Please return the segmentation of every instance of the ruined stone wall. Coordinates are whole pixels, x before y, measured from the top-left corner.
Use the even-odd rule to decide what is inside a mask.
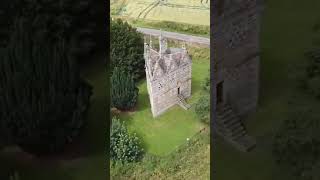
[[[156,80],[150,82],[148,89],[150,98],[151,108],[154,116],[158,116],[169,108],[176,104],[177,102],[178,87],[180,87],[180,94],[181,94],[186,98],[190,96],[191,94],[191,64],[190,64],[183,66],[176,70],[166,75],[160,79]]]

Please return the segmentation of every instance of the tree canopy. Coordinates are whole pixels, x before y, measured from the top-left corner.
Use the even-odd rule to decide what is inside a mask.
[[[0,131],[5,138],[2,140],[9,144],[15,144],[19,145],[25,150],[34,153],[45,153],[56,152],[62,150],[65,144],[70,143],[79,133],[84,124],[85,117],[84,115],[89,105],[90,97],[92,93],[92,87],[80,77],[80,74],[75,61],[69,54],[69,48],[63,39],[53,41],[47,37],[45,26],[42,32],[33,30],[32,20],[20,18],[15,21],[14,30],[8,42],[7,47],[1,49],[0,64]]]
[[[132,76],[128,73],[121,69],[117,67],[115,67],[111,79],[111,105],[116,108],[120,110],[128,110],[133,108],[136,104],[138,96],[139,89],[137,88]]]
[[[119,19],[115,20],[111,20],[110,43],[111,70],[112,73],[114,67],[118,67],[129,73],[133,76],[134,80],[144,77],[145,72],[144,65],[144,59],[143,55],[144,51],[144,44],[142,34],[136,31],[137,30],[126,22]]]

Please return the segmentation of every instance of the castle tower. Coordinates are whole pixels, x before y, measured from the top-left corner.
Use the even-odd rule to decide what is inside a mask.
[[[164,38],[162,34],[162,31],[159,37],[159,52],[161,55],[166,53],[164,52],[166,51],[168,47],[167,46],[167,39]]]
[[[241,115],[245,115],[256,108],[258,101],[259,77],[259,68],[260,54],[259,40],[261,4],[259,0],[217,0],[213,10],[214,14],[213,42],[215,67],[216,93],[218,103],[228,103],[233,107],[235,111]]]
[[[262,5],[259,0],[217,0],[213,6],[213,20],[214,24],[213,33],[213,53],[214,58],[213,81],[213,95],[216,102],[212,108],[214,112],[215,121],[213,121],[215,129],[241,149],[246,151],[252,148],[255,143],[253,139],[247,135],[247,134],[240,117],[256,110],[258,104],[259,80],[260,49],[259,45],[260,17]]]
[[[187,53],[186,49],[180,48],[168,48],[167,44],[167,40],[160,33],[159,40],[159,51],[154,49],[145,43],[144,56],[146,64],[145,69],[146,73],[147,87],[151,107],[151,111],[154,117],[155,117],[163,113],[171,107],[177,104],[181,106],[185,109],[189,109],[189,105],[183,100],[191,96],[191,78],[192,64],[191,57]]]

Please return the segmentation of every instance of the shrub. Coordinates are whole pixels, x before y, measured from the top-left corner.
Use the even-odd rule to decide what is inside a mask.
[[[41,33],[35,33],[32,28],[31,22],[25,19],[20,19],[16,21],[14,31],[7,48],[2,49],[0,59],[0,127],[0,131],[5,133],[7,142],[20,145],[24,150],[38,154],[62,151],[65,144],[72,142],[79,133],[84,124],[84,116],[89,104],[92,89],[90,85],[81,79],[78,70],[77,65],[73,59],[68,56],[68,48],[63,40],[58,42],[52,43]]]
[[[71,53],[78,58],[84,57],[88,57],[93,51],[97,49],[98,45],[102,43],[103,36],[105,32],[102,27],[98,27],[99,21],[103,22],[104,19],[97,19],[100,13],[103,18],[102,10],[96,2],[88,0],[61,0],[57,1],[51,0],[2,0],[5,1],[1,4],[0,11],[1,12],[0,23],[1,27],[0,32],[1,39],[0,46],[5,47],[12,31],[14,19],[18,17],[27,17],[31,19],[34,19],[33,26],[37,26],[35,29],[39,30],[39,27],[45,25],[48,27],[47,31],[49,32],[52,38],[63,38],[68,44]]]
[[[274,138],[273,149],[273,154],[278,164],[279,164],[289,170],[288,174],[292,174],[299,179],[310,179],[308,172],[316,167],[319,160],[320,146],[320,142],[319,125],[318,118],[311,117],[307,111],[306,112],[295,112],[290,115],[288,119],[284,121]]]
[[[209,93],[210,91],[210,77],[205,77],[207,78],[203,81],[201,87],[202,85],[203,90],[204,90]]]
[[[198,117],[202,122],[207,123],[209,124],[210,120],[210,96],[207,94],[200,97],[200,98],[196,104],[195,107],[195,111]]]
[[[320,98],[320,76],[316,76],[318,77],[311,78],[307,81],[308,83],[309,92],[315,96],[316,98]]]
[[[137,101],[138,93],[139,89],[137,88],[133,79],[131,75],[120,69],[116,67],[113,72],[111,79],[111,94],[112,106],[117,108],[118,109],[122,110],[126,110],[130,109],[134,107]]]
[[[303,87],[307,87],[305,88],[313,95],[318,98],[320,98],[320,48],[316,48],[312,50],[307,52],[306,55],[308,59],[308,64],[306,70],[306,74],[305,78],[303,82]]]
[[[144,51],[144,42],[141,34],[134,28],[127,23],[119,19],[112,21],[111,20],[110,43],[111,71],[114,67],[118,67],[129,73],[133,75],[134,81],[144,76],[145,72],[144,67],[144,59],[143,55]]]
[[[110,156],[112,160],[123,162],[129,162],[138,161],[142,157],[143,151],[139,138],[134,134],[129,134],[129,133],[124,124],[119,119],[115,118],[112,119],[110,138]]]

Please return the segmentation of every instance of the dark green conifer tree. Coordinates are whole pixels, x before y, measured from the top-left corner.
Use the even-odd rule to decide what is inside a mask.
[[[111,92],[112,106],[118,108],[116,109],[124,110],[128,110],[133,108],[137,102],[138,92],[139,91],[135,84],[135,83],[131,75],[123,70],[119,69],[121,68],[116,67],[113,72],[111,79]]]
[[[145,64],[143,55],[144,51],[144,46],[143,37],[141,33],[137,32],[135,28],[134,28],[126,22],[119,19],[111,21],[110,40],[110,49],[111,67],[112,71],[114,67],[118,67],[133,75],[134,80],[137,80],[145,75],[144,64]]]
[[[33,30],[32,21],[20,17],[15,23],[13,32],[8,42],[7,47],[1,49],[0,64],[0,131],[5,137],[3,141],[7,143],[20,145],[25,150],[34,153],[45,153],[63,150],[64,145],[73,141],[79,133],[85,122],[85,113],[89,105],[90,97],[92,93],[92,87],[81,78],[78,69],[77,64],[69,54],[69,49],[64,40],[53,41],[49,39],[45,27],[42,32]]]
[[[57,40],[63,38],[70,47],[73,54],[78,60],[81,58],[87,59],[98,46],[96,45],[103,43],[104,39],[100,37],[105,37],[104,31],[102,26],[104,19],[99,19],[99,17],[104,17],[100,9],[102,8],[95,1],[85,0],[2,0],[0,8],[0,38],[1,36],[0,47],[5,47],[8,42],[8,38],[12,32],[14,19],[18,17],[27,17],[34,20],[33,25],[39,27],[45,25],[49,28],[45,29],[51,34],[51,37]]]

